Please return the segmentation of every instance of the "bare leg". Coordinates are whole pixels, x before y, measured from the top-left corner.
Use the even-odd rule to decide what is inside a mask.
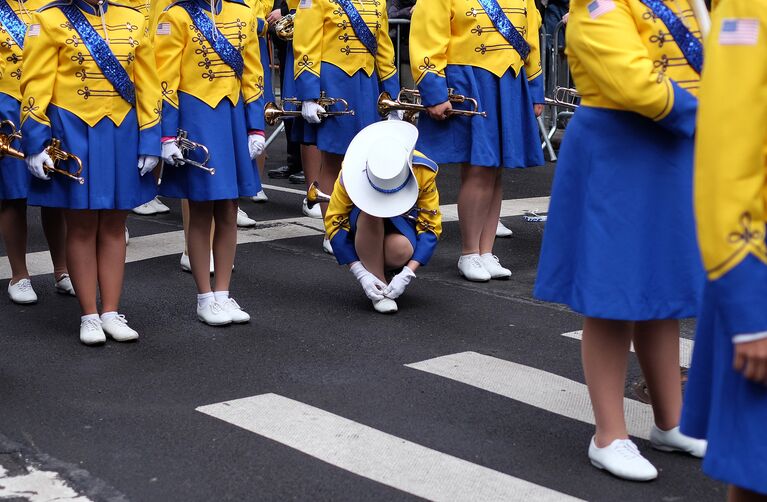
[[[634,335],[634,346],[647,383],[656,425],[662,430],[669,430],[679,425],[681,415],[682,399],[679,360],[679,323],[675,320],[658,320],[636,323]]]
[[[184,234],[184,254],[188,254],[189,223],[189,201],[186,199],[181,199],[181,205],[182,219]]]
[[[492,253],[496,236],[497,227],[500,215],[502,200],[502,174],[503,170],[499,168],[494,170],[496,175],[487,215],[485,220],[480,239],[479,250],[480,254]]]
[[[215,291],[229,291],[237,243],[237,228],[236,224],[237,210],[237,200],[220,200],[214,202],[213,209],[215,225],[215,230],[212,248],[214,257],[215,278],[214,279]]]
[[[767,502],[767,496],[748,490],[732,485],[730,485],[728,493],[728,502]]]
[[[47,240],[54,270],[54,277],[57,281],[62,275],[67,273],[66,256],[66,226],[63,209],[53,208],[41,207],[41,218],[43,230]]]
[[[385,282],[384,271],[384,219],[373,217],[363,212],[358,216],[355,238],[355,248],[358,256],[366,269],[381,280]]]
[[[321,190],[328,195],[332,195],[332,190],[340,172],[343,159],[343,156],[324,152],[322,152],[322,168],[319,177],[319,181]],[[327,204],[322,204],[323,218],[327,209]]]
[[[410,260],[414,254],[414,250],[409,240],[404,235],[397,233],[390,233],[385,236],[384,241],[384,259],[386,268],[393,269],[398,269],[404,267]]]
[[[123,285],[126,253],[126,247],[124,229],[128,211],[110,210],[99,211],[97,247],[98,259],[98,280],[102,303],[102,312],[118,312]]]
[[[99,211],[85,210],[65,210],[65,217],[67,229],[66,246],[67,264],[80,307],[83,315],[97,314],[98,259],[97,250],[97,241],[99,225]],[[124,229],[120,229],[123,234],[124,240]]]
[[[264,179],[264,175],[265,163],[268,157],[266,153],[264,151],[256,160],[260,179],[262,180]]]
[[[301,153],[301,162],[305,176],[305,181],[308,189],[312,182],[318,180],[321,171],[322,161],[322,155],[316,146],[312,145],[301,145],[300,149]]]
[[[585,378],[591,399],[596,423],[596,445],[601,448],[607,446],[615,440],[628,438],[623,405],[625,381],[633,326],[632,322],[585,318],[584,323],[582,346],[582,357]]]
[[[465,165],[461,169],[461,185],[458,200],[458,210],[462,241],[462,255],[480,253],[480,239],[484,229],[492,203],[492,199],[495,188],[496,169]]]
[[[9,199],[0,202],[0,231],[4,240],[12,275],[11,281],[15,284],[22,279],[29,278],[29,274],[26,263],[27,237],[26,199]]]
[[[210,240],[214,202],[210,201],[202,202],[189,201],[189,227],[187,239],[188,252],[193,276],[199,294],[211,293],[210,278],[210,253],[211,249]]]

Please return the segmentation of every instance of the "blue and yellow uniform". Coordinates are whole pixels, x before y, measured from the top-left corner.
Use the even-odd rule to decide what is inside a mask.
[[[389,26],[385,1],[376,0],[347,0],[352,18],[336,0],[303,0],[297,10],[293,43],[294,53],[294,68],[298,99],[315,101],[323,90],[329,97],[346,99],[356,115],[325,118],[316,130],[316,144],[321,151],[342,155],[355,135],[365,127],[381,119],[377,110],[377,98],[382,90],[396,94],[399,90],[399,83],[394,60],[394,48],[388,34]]]
[[[695,342],[695,350],[686,393],[681,427],[684,433],[709,440],[703,465],[704,472],[717,479],[767,496],[767,435],[767,387],[747,380],[733,369],[733,344],[767,336],[767,247],[765,241],[767,212],[767,0],[722,0],[714,12],[711,34],[706,44],[707,59],[701,86],[696,153],[695,202],[699,243],[708,277]]]
[[[247,0],[248,4],[255,13],[257,21],[257,30],[259,42],[259,47],[260,59],[263,69],[264,102],[275,102],[275,97],[272,82],[271,61],[271,57],[267,35],[269,27],[266,18],[269,12],[268,7],[264,0]]]
[[[264,130],[263,99],[263,72],[260,61],[256,17],[252,9],[240,0],[216,0],[213,12],[210,3],[204,0],[182,0],[172,4],[159,17],[154,41],[164,103],[162,123],[163,138],[174,137],[179,129],[187,130],[190,139],[206,146],[210,152],[210,166],[217,170],[213,177],[202,170],[187,166],[166,166],[160,191],[162,195],[199,201],[235,199],[241,196],[253,196],[262,189],[258,174],[253,168],[248,149],[248,133]],[[226,40],[235,54],[228,61],[216,50],[216,36]],[[199,26],[205,19],[219,31],[210,33],[210,41]],[[191,159],[201,161],[201,151],[190,152]],[[238,55],[242,64],[240,77],[235,69]],[[189,11],[200,13],[200,19],[194,21]]]
[[[132,209],[150,200],[157,194],[153,176],[140,176],[137,164],[139,155],[159,156],[161,100],[152,47],[144,27],[144,15],[129,7],[107,2],[100,9],[82,0],[52,2],[35,13],[26,36],[21,86],[23,150],[30,155],[40,153],[54,137],[61,140],[63,149],[76,155],[83,161],[85,184],[80,185],[61,175],[52,174],[50,180],[33,179],[28,199],[30,204],[75,209]],[[135,105],[128,101],[104,74],[99,65],[105,61],[101,52],[96,58],[89,49],[95,42],[79,34],[86,30],[108,47],[129,81],[122,84],[135,88]],[[73,9],[83,24],[74,25],[65,14],[66,9]],[[71,161],[67,161],[69,170],[74,170]]]
[[[692,205],[692,167],[699,74],[703,53],[697,22],[687,0],[572,0],[568,28],[568,57],[575,83],[583,98],[564,139],[554,182],[535,289],[537,299],[568,304],[573,310],[590,317],[635,321],[691,317],[696,314],[702,280],[702,269],[695,239]]]
[[[23,41],[25,37],[27,28],[32,21],[32,13],[46,3],[46,0],[0,0],[4,4],[0,8],[0,64],[0,120],[11,120],[18,128],[20,117],[20,103],[21,95],[20,90]],[[31,177],[23,161],[6,156],[0,160],[0,200],[11,199],[22,199],[27,198]],[[2,20],[7,16],[14,16],[15,25],[6,27]],[[20,141],[16,141],[12,144],[17,150],[21,148]],[[10,132],[4,129],[4,133]]]
[[[152,4],[151,0],[127,0],[123,2],[123,3],[139,11],[144,17],[145,22],[144,27],[147,32],[151,34],[151,20]]]
[[[435,121],[423,113],[419,119],[419,149],[439,163],[468,163],[479,166],[504,167],[526,167],[544,164],[533,104],[544,103],[539,34],[541,18],[533,0],[499,0],[500,16],[496,20],[488,14],[479,0],[419,0],[413,14],[410,36],[410,57],[413,76],[426,106],[433,106],[447,101],[449,87],[459,94],[477,99],[481,110],[487,112],[488,117],[453,117],[445,121]],[[507,20],[522,40],[516,47],[495,27],[495,22]]]
[[[416,151],[413,157],[413,171],[418,184],[418,198],[414,209],[407,213],[419,220],[417,222],[403,216],[386,219],[399,233],[408,238],[414,250],[412,259],[422,265],[427,265],[435,250],[442,230],[442,218],[439,206],[439,194],[436,182],[438,167],[436,163]],[[344,265],[359,261],[354,244],[354,235],[360,211],[355,205],[343,186],[343,169],[335,184],[327,211],[324,219],[327,237],[330,241],[336,258],[339,264]]]

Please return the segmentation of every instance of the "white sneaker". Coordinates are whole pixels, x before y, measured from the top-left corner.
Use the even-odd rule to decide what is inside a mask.
[[[150,205],[154,208],[157,214],[164,214],[170,212],[170,208],[162,202],[156,196],[153,200],[148,203]]]
[[[126,247],[129,243],[130,237],[129,231],[126,225],[125,230],[125,239]]]
[[[229,313],[225,311],[221,304],[215,301],[209,303],[203,307],[197,306],[197,315],[199,320],[211,326],[222,326],[231,324],[233,320]]]
[[[139,335],[136,331],[129,327],[125,315],[119,314],[106,320],[102,320],[101,327],[104,333],[108,335],[116,341],[120,342],[131,341],[138,339]]]
[[[496,237],[503,238],[511,237],[513,235],[513,231],[507,227],[499,220],[497,226],[496,233]]]
[[[491,279],[491,275],[485,268],[478,254],[462,255],[458,261],[458,268],[461,275],[470,281],[479,282],[487,282]]]
[[[60,279],[55,282],[55,288],[58,293],[67,295],[76,296],[69,274],[63,274]]]
[[[237,226],[245,228],[252,227],[256,225],[256,220],[250,218],[244,210],[238,208],[237,217]]]
[[[389,314],[398,312],[398,307],[395,301],[389,298],[385,298],[381,300],[373,301],[373,306],[376,311],[383,314]]]
[[[488,253],[480,256],[481,263],[485,269],[490,275],[492,279],[509,279],[513,273],[509,269],[505,268],[500,265],[498,257],[490,253]]]
[[[180,261],[180,266],[182,271],[186,272],[191,273],[191,267],[190,260],[188,254],[182,253]],[[214,261],[213,256],[211,251],[210,260],[210,268],[209,270],[211,275],[214,274]]]
[[[698,458],[704,458],[707,447],[707,441],[698,439],[692,438],[681,433],[678,426],[668,431],[664,431],[653,425],[650,435],[650,440],[653,448],[666,452],[682,452]]]
[[[10,280],[8,286],[8,293],[11,300],[17,304],[33,304],[37,302],[38,298],[32,286],[30,278],[20,279],[15,285]]]
[[[649,481],[657,478],[658,473],[655,467],[641,455],[636,445],[630,439],[619,439],[614,441],[609,445],[603,448],[597,448],[593,436],[587,453],[593,466],[605,470],[617,477],[632,481]]]
[[[331,255],[335,255],[331,244],[329,240],[325,238],[323,241],[323,246],[322,244],[323,250],[324,252]]]
[[[89,319],[81,321],[80,332],[80,340],[82,344],[91,345],[102,344],[106,342],[106,337],[101,325],[101,321],[94,319]]]
[[[154,215],[158,213],[157,209],[155,207],[151,201],[137,207],[132,210],[133,213],[140,215]]]
[[[268,198],[263,189],[256,194],[249,199],[253,202],[258,203],[268,202]]]
[[[246,323],[250,321],[250,315],[244,311],[242,309],[239,305],[233,298],[230,298],[220,304],[225,312],[230,316],[232,323],[238,324],[242,323]]]
[[[320,205],[316,204],[310,209],[308,206],[307,199],[305,198],[302,204],[302,213],[306,216],[317,219],[321,219],[323,218]]]

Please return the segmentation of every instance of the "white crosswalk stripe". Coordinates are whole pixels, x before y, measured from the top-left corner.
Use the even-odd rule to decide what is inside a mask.
[[[197,410],[300,451],[306,454],[358,475],[429,500],[440,501],[570,501],[579,500],[567,495],[414,443],[328,412],[276,394],[266,394],[204,406]]]
[[[79,494],[62,480],[58,473],[50,471],[39,470],[33,467],[29,467],[26,473],[19,475],[9,475],[4,468],[0,465],[0,500],[8,499],[17,501],[22,500],[32,502],[48,502],[52,501],[73,502],[90,502],[90,499]]]
[[[679,342],[680,348],[680,366],[684,368],[689,368],[691,364],[694,344],[693,340],[684,338],[680,338]],[[583,330],[579,330],[561,334],[564,337],[578,340],[582,340]],[[631,348],[632,353],[635,350],[632,343]]]

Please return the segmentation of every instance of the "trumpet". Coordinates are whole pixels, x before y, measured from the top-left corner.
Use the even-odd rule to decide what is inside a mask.
[[[383,92],[379,95],[378,104],[378,112],[383,117],[387,116],[391,111],[401,110],[405,111],[404,120],[410,122],[414,122],[416,115],[421,112],[425,111],[427,107],[420,103],[421,97],[419,90],[402,88],[395,99],[387,92]],[[487,113],[483,111],[479,111],[479,106],[476,99],[455,93],[455,89],[448,89],[448,101],[452,103],[459,104],[467,103],[471,105],[471,110],[454,109],[448,110],[447,116],[476,116],[487,117]]]
[[[286,118],[302,116],[300,108],[303,102],[295,98],[285,98],[282,102],[282,108],[272,101],[265,106],[265,120],[268,125],[275,125],[278,121]],[[316,101],[318,105],[322,106],[326,111],[319,113],[320,118],[324,118],[332,116],[355,115],[355,111],[349,108],[349,104],[345,99],[328,97],[325,91],[321,91],[320,96]],[[337,111],[328,111],[328,109],[337,104],[341,104],[344,109]],[[285,110],[285,104],[293,105],[298,110]]]
[[[582,97],[575,88],[557,87],[554,90],[554,97],[552,98],[545,97],[545,104],[557,107],[564,108],[571,110],[576,110],[580,105],[576,102]]]
[[[200,169],[211,175],[215,175],[216,169],[207,165],[210,159],[210,153],[208,148],[204,145],[188,139],[188,132],[182,129],[178,129],[175,141],[184,158],[183,160],[178,162],[178,165],[185,165],[187,164]],[[201,163],[188,158],[188,153],[199,149],[204,154],[204,159]],[[162,178],[164,167],[164,161],[158,177],[158,185],[162,184]]]
[[[295,14],[288,14],[275,23],[274,27],[276,36],[281,39],[285,41],[292,41],[294,32],[294,20]]]
[[[53,162],[53,168],[43,164],[43,170],[47,173],[57,173],[66,176],[82,185],[86,180],[81,176],[83,165],[81,159],[74,154],[64,151],[61,147],[61,141],[54,137],[45,151]],[[12,131],[8,134],[0,133],[0,157],[6,156],[10,156],[21,160],[25,160],[25,154],[19,150],[12,147],[12,142],[21,139],[21,134],[16,128],[15,124],[9,120],[0,121],[0,128],[7,127]],[[76,163],[77,169],[74,173],[58,167],[61,161],[71,160]]]

